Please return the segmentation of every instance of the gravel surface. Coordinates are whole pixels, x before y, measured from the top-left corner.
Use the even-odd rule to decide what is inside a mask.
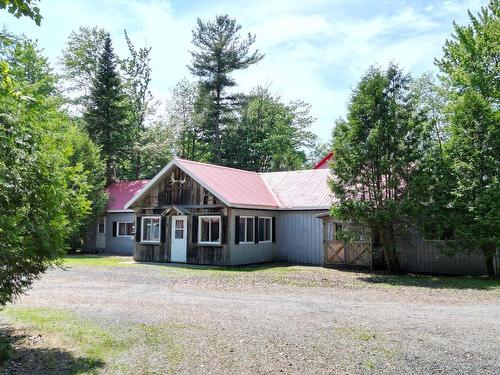
[[[100,325],[126,326],[134,324],[165,325],[172,328],[175,342],[182,354],[174,373],[195,374],[402,374],[500,374],[500,289],[489,290],[419,287],[368,282],[367,274],[310,267],[297,267],[277,272],[270,270],[250,272],[207,272],[203,270],[186,270],[158,265],[140,264],[127,267],[94,267],[76,266],[51,270],[39,280],[31,291],[16,302],[15,307],[45,307],[70,310]],[[136,351],[128,355],[128,361],[135,361],[148,355],[148,346],[138,346]]]

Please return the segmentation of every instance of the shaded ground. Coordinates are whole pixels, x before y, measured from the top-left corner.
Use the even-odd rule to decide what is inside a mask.
[[[220,374],[249,373],[332,374],[411,373],[500,374],[500,281],[475,278],[459,278],[396,276],[334,270],[312,267],[269,265],[228,269],[163,265],[135,264],[128,258],[109,257],[103,258],[70,258],[63,269],[53,269],[36,284],[31,292],[0,314],[0,347],[7,337],[14,348],[0,373],[179,373]]]

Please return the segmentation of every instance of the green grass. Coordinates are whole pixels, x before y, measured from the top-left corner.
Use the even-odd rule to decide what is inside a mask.
[[[443,276],[415,275],[411,274],[407,275],[378,275],[368,274],[364,277],[360,277],[359,279],[366,283],[373,284],[385,287],[416,287],[436,289],[454,289],[463,290],[467,289],[486,290],[493,290],[500,293],[500,278],[478,277],[456,276]]]
[[[80,374],[91,374],[98,373],[100,368],[113,372],[118,370],[129,373],[173,373],[183,358],[182,347],[176,342],[174,332],[185,327],[170,324],[156,325],[137,324],[133,325],[117,325],[107,324],[99,325],[89,320],[84,319],[69,311],[45,308],[6,308],[2,313],[14,324],[19,324],[31,331],[40,332],[52,342],[56,342],[58,348],[65,353],[72,352],[71,366],[69,373]],[[156,360],[161,357],[161,361]]]
[[[62,262],[62,266],[78,266],[101,267],[130,267],[135,265],[130,257],[116,256],[90,255],[69,255],[64,257]]]
[[[126,257],[103,255],[72,255],[64,258],[62,265],[67,266],[100,267],[152,267],[159,270],[167,276],[172,277],[204,277],[223,278],[229,281],[233,280],[243,282],[251,280],[245,276],[253,276],[253,282],[258,281],[260,276],[267,281],[283,285],[300,286],[330,286],[335,287],[344,285],[345,286],[362,288],[372,286],[380,288],[390,288],[413,287],[441,289],[460,289],[492,290],[500,293],[500,278],[474,277],[435,276],[421,275],[388,275],[384,274],[343,270],[335,270],[318,267],[280,264],[276,263],[268,263],[256,265],[227,267],[223,266],[208,266],[184,264],[144,263],[135,263],[131,257]]]

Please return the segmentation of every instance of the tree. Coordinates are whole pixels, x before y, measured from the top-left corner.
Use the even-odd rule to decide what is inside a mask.
[[[418,175],[420,162],[423,157],[425,148],[425,122],[417,115],[415,103],[411,100],[410,89],[411,78],[403,73],[397,66],[391,64],[386,71],[371,66],[355,89],[349,102],[347,119],[338,121],[334,130],[333,149],[336,161],[332,164],[332,190],[339,201],[332,206],[332,215],[341,219],[361,224],[370,227],[373,233],[379,233],[381,237],[387,266],[390,271],[397,272],[399,267],[394,237],[395,226],[408,220],[408,206],[412,201],[408,194],[414,178]]]
[[[221,140],[224,129],[224,117],[230,101],[236,99],[228,94],[226,90],[236,85],[236,81],[229,75],[236,70],[245,69],[261,60],[263,56],[258,50],[251,52],[250,50],[255,41],[255,36],[249,34],[243,41],[239,34],[241,26],[237,24],[235,19],[231,19],[228,15],[219,16],[213,21],[203,21],[197,18],[197,24],[193,32],[193,37],[192,41],[197,50],[191,52],[192,58],[192,63],[189,67],[192,73],[200,79],[210,93],[214,104],[214,112],[211,120],[214,134],[213,141],[213,159],[218,164],[222,164],[222,153]]]
[[[132,140],[136,135],[133,125],[129,120],[129,108],[127,104],[120,77],[117,70],[117,61],[111,45],[111,40],[108,34],[105,40],[103,51],[99,58],[99,65],[97,73],[92,82],[89,98],[84,114],[85,125],[88,133],[93,141],[101,148],[106,167],[106,179],[108,183],[118,178],[121,172],[120,168],[130,157]]]
[[[441,72],[441,78],[446,94],[446,103],[445,110],[447,125],[447,138],[444,143],[441,157],[446,161],[450,173],[446,181],[448,194],[446,199],[438,206],[440,215],[435,215],[436,220],[445,215],[452,218],[445,229],[448,233],[448,245],[457,250],[480,250],[485,256],[489,275],[494,273],[493,261],[496,250],[500,244],[500,116],[500,86],[498,41],[500,37],[500,4],[496,1],[491,1],[487,7],[483,7],[476,17],[469,12],[470,25],[464,27],[454,23],[455,32],[445,44],[443,57],[435,61]]]
[[[0,0],[0,9],[7,9],[9,13],[13,14],[17,18],[24,16],[31,18],[39,27],[43,17],[42,17],[40,13],[40,9],[35,4],[39,1],[35,0]]]
[[[201,130],[199,127],[199,123],[195,109],[195,104],[197,100],[198,90],[198,85],[185,79],[177,83],[171,91],[171,95],[167,103],[167,113],[168,123],[174,134],[177,143],[176,152],[180,157],[196,160],[197,154],[197,147]]]
[[[128,99],[130,110],[129,114],[131,123],[135,130],[136,134],[141,135],[145,130],[147,116],[151,114],[154,108],[153,103],[153,97],[149,89],[149,85],[151,81],[150,54],[151,48],[144,47],[136,49],[125,30],[124,33],[129,52],[129,56],[120,62],[121,68],[123,73],[124,91]],[[139,140],[145,138],[140,136],[135,138],[131,156],[130,167],[126,177],[138,179],[141,176],[144,165],[143,160],[148,155],[144,155],[143,146]]]
[[[31,285],[34,280],[52,264],[56,264],[68,247],[68,243],[78,232],[93,207],[91,196],[93,189],[100,186],[97,177],[102,170],[99,164],[82,158],[83,144],[98,158],[99,151],[59,108],[62,102],[55,88],[56,79],[45,59],[32,41],[2,33],[0,39],[0,235],[0,306],[4,305]]]
[[[227,164],[231,166],[243,169],[261,172],[270,171],[292,170],[302,168],[306,160],[305,150],[314,144],[316,137],[308,129],[314,120],[310,114],[310,106],[302,101],[293,101],[288,104],[282,103],[279,97],[274,97],[267,88],[259,87],[253,90],[242,106],[236,122],[229,129],[223,146],[228,159]]]
[[[85,27],[81,26],[77,31],[72,31],[66,43],[66,47],[63,49],[60,61],[62,67],[64,80],[66,88],[73,97],[73,103],[77,105],[85,105],[85,101],[89,94],[94,80],[98,70],[100,57],[103,52],[105,40],[108,34],[104,29],[96,27]]]

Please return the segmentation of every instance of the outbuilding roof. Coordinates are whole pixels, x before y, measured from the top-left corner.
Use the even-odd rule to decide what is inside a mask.
[[[230,207],[292,210],[311,209],[328,209],[333,200],[328,184],[329,169],[325,169],[282,172],[260,173],[175,158],[147,184],[143,188],[140,193],[136,194],[125,206],[125,208],[132,207],[137,200],[157,183],[159,179],[175,166],[181,169],[225,204]]]
[[[134,180],[130,181],[125,181],[113,182],[105,189],[108,194],[108,198],[107,211],[113,212],[122,211],[128,210],[125,207],[126,203],[132,199],[135,195],[139,193],[144,186],[150,181],[148,180]]]
[[[333,200],[333,195],[328,183],[329,173],[329,169],[319,169],[315,170],[306,170],[279,172],[263,173],[260,174],[280,203],[280,209],[306,209],[329,208]]]

